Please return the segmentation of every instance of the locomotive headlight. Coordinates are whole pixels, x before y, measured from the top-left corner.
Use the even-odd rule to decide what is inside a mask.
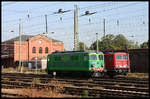
[[[123,68],[125,66],[117,65],[116,64],[116,68]]]
[[[119,65],[116,65],[116,68],[119,68]]]

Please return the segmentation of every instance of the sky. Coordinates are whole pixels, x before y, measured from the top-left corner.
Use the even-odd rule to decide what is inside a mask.
[[[147,42],[149,38],[148,26],[149,22],[148,14],[148,2],[144,2],[140,1],[136,2],[120,2],[108,1],[102,2],[98,1],[92,2],[88,1],[84,2],[69,2],[65,1],[41,2],[5,2],[3,1],[1,6],[2,10],[1,12],[2,18],[1,16],[2,21],[1,38],[2,42],[6,40],[8,40],[17,36],[19,36],[19,23],[21,23],[21,34],[24,35],[37,35],[46,32],[46,26],[45,15],[47,15],[48,34],[47,36],[57,40],[63,41],[66,50],[73,50],[74,44],[74,9],[75,9],[74,5],[78,5],[78,22],[79,42],[83,42],[89,47],[91,43],[93,43],[96,39],[96,33],[98,33],[98,38],[100,41],[104,34],[104,25],[103,23],[105,18],[105,35],[110,34],[119,35],[117,34],[122,34],[129,40],[133,40],[134,42],[138,42],[138,44],[140,44],[144,42]],[[63,9],[63,11],[67,10],[71,10],[71,11],[61,14],[54,14],[54,12],[58,12],[58,9]],[[81,16],[86,12],[84,11],[96,12],[97,13],[87,16]],[[117,21],[118,19],[118,23],[117,25]],[[21,21],[18,20],[20,19]]]

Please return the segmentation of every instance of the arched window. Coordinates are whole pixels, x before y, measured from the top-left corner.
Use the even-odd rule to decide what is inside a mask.
[[[42,53],[42,47],[39,48],[39,53]]]
[[[48,53],[48,47],[45,48],[45,53]]]
[[[36,53],[36,48],[34,46],[32,49],[32,53]]]

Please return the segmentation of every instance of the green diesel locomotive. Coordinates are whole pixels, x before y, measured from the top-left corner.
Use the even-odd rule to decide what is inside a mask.
[[[65,74],[74,75],[72,74],[76,75],[80,75],[84,76],[85,75],[97,77],[104,75],[104,54],[102,52],[98,54],[94,52],[82,51],[69,51],[65,52],[55,52],[51,54],[50,53],[47,57],[47,65],[46,72],[47,70],[48,74],[53,75],[54,72],[56,72],[56,75],[63,75]]]

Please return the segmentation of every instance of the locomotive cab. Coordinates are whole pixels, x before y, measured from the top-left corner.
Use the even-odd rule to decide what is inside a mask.
[[[125,75],[130,71],[130,67],[129,54],[124,52],[117,52],[113,53],[109,53],[105,54],[105,67],[106,65],[107,74],[111,76],[111,77],[117,75]]]
[[[103,53],[99,53],[97,54],[89,54],[89,66],[91,70],[91,74],[92,72],[91,76],[92,75],[95,77],[100,77],[104,76],[104,54]]]

